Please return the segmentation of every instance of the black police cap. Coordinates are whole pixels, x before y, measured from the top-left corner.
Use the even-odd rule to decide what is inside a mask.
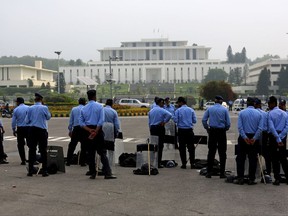
[[[21,97],[17,97],[16,100],[16,102],[20,103],[24,103],[24,99]]]
[[[177,103],[181,102],[185,104],[186,104],[186,101],[184,97],[178,97]]]
[[[255,104],[257,105],[261,104],[261,100],[257,98],[255,98],[254,101]]]
[[[41,94],[37,93],[35,93],[35,97],[37,97],[43,99],[43,96]]]
[[[222,96],[218,95],[216,95],[215,98],[217,100],[224,100]]]

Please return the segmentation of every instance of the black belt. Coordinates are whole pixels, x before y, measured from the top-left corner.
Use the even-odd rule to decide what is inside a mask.
[[[226,130],[226,128],[220,128],[210,127],[210,130]]]

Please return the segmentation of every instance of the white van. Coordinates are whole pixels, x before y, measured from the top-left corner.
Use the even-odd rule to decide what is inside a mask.
[[[240,111],[246,108],[247,108],[247,99],[236,99],[233,103],[233,107],[232,105],[233,111]]]

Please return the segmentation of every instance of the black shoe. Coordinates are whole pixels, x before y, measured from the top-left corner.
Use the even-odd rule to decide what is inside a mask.
[[[186,165],[182,165],[181,168],[182,169],[186,169]]]
[[[88,176],[94,174],[90,171],[87,171],[85,175]]]
[[[113,175],[107,175],[103,178],[106,179],[117,179],[117,177]]]
[[[208,173],[204,176],[207,178],[211,178],[212,176],[212,174],[210,173]]]
[[[280,185],[280,180],[278,180],[276,179],[273,183],[273,185],[278,186]]]
[[[42,175],[42,177],[46,177],[50,175],[46,172],[43,172]]]
[[[248,183],[248,185],[254,185],[258,183],[254,181],[256,180],[250,180],[249,178]]]
[[[9,164],[9,162],[5,160],[1,160],[3,161],[0,161],[0,164]]]
[[[20,165],[26,165],[26,162],[24,161],[22,161]]]
[[[220,174],[220,179],[226,178],[228,177],[224,174]]]
[[[242,178],[240,178],[233,181],[234,184],[243,185],[244,183],[244,179]]]
[[[90,179],[95,179],[96,178],[96,174],[92,174],[90,177]]]
[[[158,165],[158,168],[164,168],[164,166],[162,165]]]

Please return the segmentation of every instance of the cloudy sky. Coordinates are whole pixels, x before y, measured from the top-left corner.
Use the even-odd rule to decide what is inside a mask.
[[[107,47],[119,47],[122,41],[137,41],[143,38],[168,38],[172,40],[187,40],[190,46],[194,43],[212,48],[210,52],[210,59],[218,59],[225,60],[227,47],[231,45],[233,52],[241,52],[242,48],[246,47],[248,59],[254,59],[268,53],[274,55],[278,54],[282,58],[287,58],[288,52],[288,0],[282,0],[170,0],[6,0],[2,0],[0,16],[0,56],[19,56],[28,55],[49,58],[58,58],[54,51],[62,50],[61,58],[68,59],[99,60],[98,50]]]

